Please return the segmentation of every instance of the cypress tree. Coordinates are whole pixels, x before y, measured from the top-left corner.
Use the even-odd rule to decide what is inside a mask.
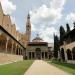
[[[59,46],[59,39],[57,35],[54,35],[54,58],[58,58],[58,54]]]
[[[63,27],[61,25],[60,27],[60,31],[59,29],[60,33],[60,41],[61,39],[65,34],[65,31]]]
[[[68,23],[66,24],[67,32],[70,32],[70,28]]]

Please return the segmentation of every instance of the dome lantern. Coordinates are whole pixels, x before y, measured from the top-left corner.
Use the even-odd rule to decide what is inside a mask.
[[[43,42],[43,39],[39,37],[39,34],[37,34],[37,36],[31,41],[34,42]]]

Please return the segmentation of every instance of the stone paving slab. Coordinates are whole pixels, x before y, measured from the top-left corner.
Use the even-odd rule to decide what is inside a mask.
[[[31,67],[30,67],[24,75],[71,75],[63,71],[58,68],[56,68],[56,67],[49,64],[44,61],[40,60],[35,60]]]

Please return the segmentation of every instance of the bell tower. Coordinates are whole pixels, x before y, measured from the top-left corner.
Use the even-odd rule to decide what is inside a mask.
[[[27,17],[26,28],[26,34],[28,38],[28,42],[30,42],[31,36],[31,24],[30,19],[30,15],[29,13]]]

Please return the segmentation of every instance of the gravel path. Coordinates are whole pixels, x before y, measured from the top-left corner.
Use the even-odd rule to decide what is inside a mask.
[[[49,64],[44,61],[40,60],[35,60],[31,67],[30,67],[24,75],[71,75],[67,73]]]

